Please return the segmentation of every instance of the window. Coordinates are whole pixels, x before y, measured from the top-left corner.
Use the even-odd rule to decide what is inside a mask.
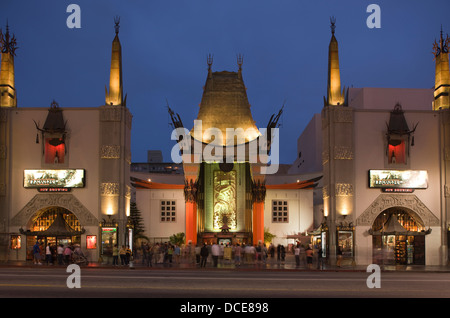
[[[45,141],[45,163],[48,164],[60,164],[64,163],[66,149],[65,148],[65,144],[63,138],[46,138]]]
[[[175,222],[176,220],[176,201],[163,200],[161,201],[160,210],[160,221],[163,222]]]
[[[288,216],[288,201],[274,200],[272,202],[272,222],[275,223],[286,223],[289,221]]]
[[[404,140],[398,140],[392,139],[394,140],[390,140],[388,147],[388,163],[391,164],[405,164],[406,162],[406,155],[405,157],[406,152],[405,151],[406,149]]]

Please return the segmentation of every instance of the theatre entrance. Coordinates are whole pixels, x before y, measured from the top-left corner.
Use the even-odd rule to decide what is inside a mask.
[[[71,212],[64,208],[55,206],[57,207],[49,207],[42,209],[36,213],[27,226],[28,230],[21,230],[21,233],[26,235],[27,260],[33,259],[33,247],[37,242],[39,243],[42,256],[45,256],[45,248],[49,243],[52,248],[52,252],[56,253],[56,246],[59,245],[68,246],[81,243],[81,235],[84,231],[81,227],[80,223],[76,216]]]
[[[394,207],[386,210],[379,214],[373,224],[370,232],[373,236],[373,263],[381,265],[425,265],[425,235],[430,233],[425,228],[419,217],[412,211],[408,209],[400,207]]]

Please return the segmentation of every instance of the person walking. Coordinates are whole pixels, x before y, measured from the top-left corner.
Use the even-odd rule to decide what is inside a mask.
[[[34,264],[42,265],[41,264],[41,258],[39,242],[37,240],[36,243],[33,247],[33,254]]]
[[[64,259],[64,254],[63,256],[64,250],[64,248],[62,244],[60,244],[59,246],[58,244],[57,251],[57,259],[58,265],[63,265]]]
[[[211,252],[212,254],[214,267],[217,267],[218,265],[218,260],[220,253],[220,246],[216,243],[215,242],[212,246]]]
[[[240,245],[240,244],[237,243],[235,249],[234,253],[235,259],[235,264],[236,266],[240,266],[241,264],[242,249]]]
[[[281,262],[284,263],[285,259],[286,251],[284,245],[281,245],[280,250],[281,258]]]
[[[312,268],[313,254],[313,248],[312,250],[311,246],[308,246],[305,252],[306,253],[306,257],[308,269],[310,269]]]
[[[206,267],[207,260],[209,253],[208,248],[205,242],[202,248],[201,247],[200,254],[201,258],[200,267]]]
[[[300,244],[298,241],[296,245],[294,248],[294,252],[296,264],[297,267],[301,266],[300,265]]]
[[[49,243],[46,247],[45,256],[46,254],[45,260],[46,258],[46,264],[49,265],[53,265],[52,259],[51,244]]]
[[[342,246],[338,246],[337,253],[337,267],[341,267],[341,264],[343,256],[343,251]]]
[[[323,268],[323,262],[322,247],[319,247],[318,251],[318,255],[316,256],[318,256],[317,261],[318,259],[317,268],[317,269],[322,270]]]
[[[68,245],[67,245],[64,250],[64,258],[66,265],[70,264],[73,251],[72,250],[70,246]]]
[[[126,257],[127,251],[125,245],[122,245],[122,246],[119,251],[120,261],[121,259],[121,264],[122,266],[126,265]]]
[[[113,247],[112,255],[113,257],[113,261],[112,265],[114,266],[118,266],[119,249],[117,244],[116,243]]]
[[[129,245],[127,245],[126,250],[126,265],[129,265],[132,255],[132,252]]]

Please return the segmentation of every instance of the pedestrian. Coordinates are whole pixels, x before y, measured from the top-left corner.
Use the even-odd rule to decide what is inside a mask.
[[[220,253],[220,246],[216,243],[215,242],[212,246],[211,250],[213,261],[214,267],[217,267],[218,265],[218,260]]]
[[[58,244],[57,251],[57,259],[58,265],[63,265],[64,258],[63,254],[64,252],[64,248],[62,244],[60,244],[59,246]]]
[[[262,244],[261,251],[261,255],[262,261],[265,265],[266,261],[266,260],[268,256],[268,250],[265,244]]]
[[[281,245],[280,250],[282,264],[283,262],[284,264],[286,252],[284,245]]]
[[[323,268],[323,262],[322,247],[319,247],[317,255],[318,257],[317,269],[318,269],[322,270]]]
[[[200,251],[201,253],[201,247],[198,243],[195,247],[196,263],[198,265],[200,264],[201,258]]]
[[[174,251],[173,255],[174,253],[175,262],[176,264],[180,264],[181,253],[181,249],[179,245],[177,244],[176,243],[174,247]]]
[[[122,246],[119,251],[119,255],[121,262],[121,264],[122,266],[126,265],[126,258],[127,250],[125,246],[126,245],[122,245]]]
[[[41,258],[39,242],[37,240],[36,243],[33,247],[33,254],[34,264],[42,265],[41,264]]]
[[[269,252],[271,256],[271,258],[274,258],[275,250],[275,248],[272,242],[269,247]]]
[[[49,243],[46,247],[45,254],[46,264],[49,265],[53,265],[52,260],[51,244]]]
[[[153,251],[153,247],[151,246],[148,247],[147,260],[147,267],[152,267],[153,253],[154,253]]]
[[[129,245],[127,245],[126,252],[126,265],[130,265],[129,264],[132,259],[132,254],[133,256],[132,250],[131,250]]]
[[[235,259],[235,264],[236,266],[240,266],[241,263],[242,249],[240,245],[240,244],[237,243],[235,249],[234,253]]]
[[[278,243],[276,252],[277,256],[277,261],[280,261],[281,257],[281,245],[279,244]]]
[[[312,250],[311,246],[308,246],[306,250],[305,249],[307,263],[308,269],[310,269],[312,268],[313,252],[313,248]]]
[[[70,264],[73,251],[72,250],[70,246],[68,245],[67,244],[64,250],[64,258],[66,265]]]
[[[113,258],[113,262],[112,265],[114,266],[118,266],[119,249],[117,244],[116,243],[113,247],[112,254]],[[109,264],[109,261],[108,262]]]
[[[337,253],[337,267],[341,267],[341,264],[343,256],[343,251],[342,246],[338,246]]]
[[[144,265],[147,261],[148,246],[147,243],[141,242],[142,258],[142,265]]]
[[[167,252],[167,259],[169,264],[172,264],[173,254],[173,250],[174,252],[173,246],[172,244],[168,244],[166,254]]]
[[[200,251],[201,260],[200,267],[206,267],[207,260],[209,253],[208,248],[205,242],[204,244]]]
[[[300,243],[298,242],[294,248],[294,252],[296,264],[297,267],[301,266],[300,265]]]

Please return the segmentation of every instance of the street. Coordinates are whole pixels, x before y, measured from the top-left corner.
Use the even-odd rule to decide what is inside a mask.
[[[380,272],[380,288],[369,288],[367,282],[370,273],[358,271],[352,272],[324,271],[271,271],[196,269],[177,270],[157,269],[113,269],[80,268],[78,281],[79,288],[70,286],[74,281],[71,271],[67,272],[65,267],[56,267],[0,268],[0,298],[7,298],[52,298],[56,297],[97,298],[221,298],[351,298],[445,298],[450,297],[450,272]]]

